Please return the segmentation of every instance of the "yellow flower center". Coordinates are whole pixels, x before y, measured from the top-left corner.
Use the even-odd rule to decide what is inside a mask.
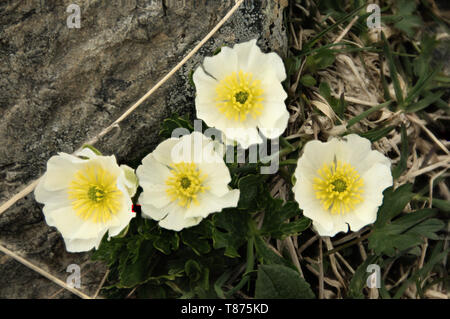
[[[241,121],[245,121],[249,113],[255,120],[260,115],[263,108],[262,102],[263,100],[262,96],[263,91],[259,80],[253,80],[252,73],[246,73],[240,70],[239,73],[234,72],[221,81],[216,88],[216,95],[217,106],[222,113],[224,113],[227,118]]]
[[[207,175],[202,173],[200,169],[198,169],[195,163],[189,163],[181,162],[170,165],[172,175],[165,182],[167,186],[166,191],[172,201],[178,201],[178,205],[188,208],[193,201],[197,206],[199,203],[197,197],[199,192],[203,192],[209,187],[203,186],[203,181],[206,179]]]
[[[109,221],[121,208],[121,204],[120,200],[123,195],[116,185],[116,176],[103,169],[99,164],[88,163],[84,168],[77,171],[74,176],[73,180],[71,181],[68,193],[76,214],[85,220],[91,220],[96,223]]]
[[[363,192],[363,181],[355,169],[349,164],[334,161],[331,165],[324,164],[323,168],[319,169],[316,173],[321,177],[316,177],[314,180],[313,187],[317,197],[321,202],[325,210],[330,210],[332,214],[338,214],[345,213],[354,208],[355,205],[363,201],[361,195]]]

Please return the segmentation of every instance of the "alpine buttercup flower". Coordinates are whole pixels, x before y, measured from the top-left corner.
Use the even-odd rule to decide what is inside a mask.
[[[64,153],[51,157],[47,164],[47,170],[39,182],[34,193],[37,201],[44,204],[43,211],[47,224],[56,227],[63,237],[67,251],[72,252],[88,251],[93,248],[97,248],[106,232],[111,236],[119,234],[128,224],[135,215],[132,211],[132,203],[131,198],[137,190],[137,179],[132,169],[125,165],[119,167],[114,156],[101,156],[96,154],[91,150],[86,148],[81,151],[76,156]]]
[[[304,148],[304,152],[299,161],[295,172],[296,182],[293,189],[295,197],[304,215],[313,220],[313,226],[321,236],[333,236],[340,232],[347,232],[349,226],[352,231],[357,231],[376,220],[378,208],[382,203],[383,197],[383,190],[392,185],[393,181],[390,168],[390,160],[379,152],[371,150],[371,145],[370,141],[355,134],[350,134],[340,139],[334,138],[324,143],[316,140],[308,142]]]
[[[256,39],[243,43],[235,44],[233,48],[223,47],[217,55],[205,58],[202,66],[198,67],[194,73],[193,78],[197,93],[195,101],[198,118],[204,120],[208,126],[217,128],[225,135],[227,143],[233,144],[235,140],[245,149],[254,144],[260,144],[262,140],[258,133],[258,129],[267,138],[271,139],[276,138],[282,134],[287,126],[289,115],[284,100],[288,97],[281,84],[286,78],[286,72],[281,58],[275,53],[264,54],[256,44]]]
[[[239,198],[239,190],[230,190],[227,185],[231,180],[229,171],[223,160],[223,148],[217,147],[216,143],[198,132],[178,138],[170,138],[158,145],[154,151],[145,157],[136,171],[143,191],[138,200],[144,215],[158,221],[161,227],[176,231],[199,224],[202,219],[215,212],[220,212],[223,208],[236,206]]]

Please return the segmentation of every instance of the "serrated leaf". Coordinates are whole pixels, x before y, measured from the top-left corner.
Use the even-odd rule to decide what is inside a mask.
[[[262,190],[262,175],[250,174],[239,179],[238,183],[238,187],[240,191],[240,196],[238,204],[238,208],[246,209],[252,207],[256,205],[256,199]]]
[[[164,120],[161,126],[161,131],[160,129],[159,135],[164,138],[168,138],[172,137],[172,132],[176,129],[185,129],[187,134],[193,131],[194,129],[191,124],[189,120],[186,119],[175,114],[170,118]]]
[[[130,258],[125,259],[119,270],[120,272],[119,276],[120,280],[118,287],[123,288],[130,288],[135,286],[146,281],[150,275],[151,269],[152,257],[155,252],[151,241],[144,241],[139,247],[139,252],[138,257],[133,260]]]
[[[173,251],[178,249],[179,245],[179,238],[178,234],[173,232],[167,231],[162,231],[162,233],[154,238],[153,240],[153,244],[154,248],[158,250],[167,255],[168,255]]]
[[[266,207],[265,212],[264,221],[260,231],[261,234],[265,235],[269,235],[274,238],[283,239],[288,236],[296,235],[307,229],[310,225],[310,221],[307,217],[302,217],[295,221],[286,222],[290,219],[294,217],[300,216],[300,210],[297,203],[292,201],[290,202],[286,202],[283,206],[283,201],[278,199],[270,199]]]
[[[181,232],[181,238],[183,243],[188,246],[191,247],[194,252],[198,255],[206,254],[211,251],[211,247],[208,238],[212,237],[211,236],[211,223],[205,221],[198,226],[186,229]]]
[[[291,262],[287,260],[277,253],[265,243],[263,239],[259,236],[255,236],[255,245],[256,251],[259,261],[263,264],[267,264],[269,265],[274,264],[283,265],[290,268],[295,269],[295,267]]]
[[[229,257],[240,257],[238,250],[247,241],[249,229],[248,222],[249,224],[250,215],[246,212],[233,209],[225,209],[220,213],[213,215],[213,224],[212,235],[214,248],[217,249],[225,248],[225,255]]]
[[[369,277],[370,273],[367,272],[367,267],[371,264],[375,264],[379,256],[369,256],[355,271],[355,273],[352,278],[349,285],[348,293],[348,297],[356,299],[363,299],[364,295],[362,291],[364,287],[366,287],[367,278]]]
[[[379,255],[383,253],[389,256],[393,256],[396,250],[403,251],[423,243],[423,236],[432,239],[437,239],[437,235],[434,233],[444,228],[444,223],[436,219],[428,219],[435,214],[435,210],[431,209],[422,209],[408,214],[397,219],[391,223],[375,229],[369,238],[369,248],[372,249]]]
[[[298,272],[282,265],[260,265],[258,271],[256,286],[255,298],[264,299],[314,299],[315,296],[308,283],[300,276]]]
[[[406,204],[410,202],[414,195],[412,192],[412,184],[405,184],[397,188],[394,192],[392,187],[386,189],[383,193],[383,203],[379,210],[376,222],[375,223],[375,228],[380,227],[384,225],[389,221],[401,213],[406,205]]]

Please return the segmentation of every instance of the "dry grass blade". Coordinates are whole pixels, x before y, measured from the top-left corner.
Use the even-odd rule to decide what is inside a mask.
[[[27,267],[43,276],[65,289],[71,292],[79,297],[83,299],[92,299],[91,297],[85,294],[79,290],[72,287],[43,269],[35,265],[24,258],[11,251],[4,246],[0,245],[0,251],[16,260]]]

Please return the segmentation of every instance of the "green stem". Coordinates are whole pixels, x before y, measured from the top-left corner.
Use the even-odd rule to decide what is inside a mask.
[[[253,235],[249,238],[247,246],[247,263],[245,271],[243,275],[243,277],[239,283],[229,291],[226,294],[227,298],[228,297],[232,296],[235,292],[240,290],[249,280],[250,276],[248,275],[253,271],[254,265],[254,235]],[[250,219],[249,224],[249,225],[252,235],[256,226],[255,224],[254,226],[254,221]]]
[[[279,166],[292,165],[297,165],[298,159],[289,159],[287,160],[281,161],[279,164]]]

